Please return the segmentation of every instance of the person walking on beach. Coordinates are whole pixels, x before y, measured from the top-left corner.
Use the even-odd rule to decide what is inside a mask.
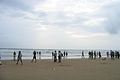
[[[31,62],[33,62],[34,59],[36,64],[36,51],[33,51],[33,58]]]
[[[57,62],[57,52],[55,50],[55,53],[53,53],[54,58],[54,62]]]
[[[13,57],[14,62],[16,59],[16,52],[14,50]]]
[[[61,51],[58,51],[58,58],[59,62],[58,60],[59,64],[62,60],[62,55]]]
[[[22,59],[22,54],[20,50],[18,53],[17,63],[16,63],[17,65],[20,60],[21,64],[23,64]]]

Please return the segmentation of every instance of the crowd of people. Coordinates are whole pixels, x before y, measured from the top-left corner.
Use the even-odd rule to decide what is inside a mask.
[[[52,51],[52,58],[54,62],[58,62],[61,63],[62,62],[62,58],[65,57],[69,56],[68,55],[68,53],[69,52],[65,51],[63,53],[60,51],[56,52],[58,51],[54,51],[53,53]],[[120,55],[119,51],[115,51],[109,50],[111,51],[107,52],[106,53],[107,58],[111,58],[112,60],[117,59],[119,59]],[[88,53],[89,59],[103,58],[102,57],[102,55],[100,51],[89,51]],[[23,64],[22,58],[22,54],[20,50],[18,53],[17,60],[16,57],[16,53],[14,50],[13,55],[13,60],[18,62],[16,62],[17,65],[20,60],[21,64]],[[38,52],[34,51],[33,52],[33,57],[31,61],[32,63],[35,59],[35,64],[37,61],[37,54],[39,54],[39,60],[41,56],[41,51]],[[82,56],[81,54],[82,58],[85,58],[84,53],[84,51],[81,52]]]

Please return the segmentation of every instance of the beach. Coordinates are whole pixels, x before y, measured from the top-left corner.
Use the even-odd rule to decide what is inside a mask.
[[[120,80],[120,60],[116,59],[116,60],[107,59],[107,60],[98,59],[94,60],[86,59],[65,59],[61,62],[63,63],[54,63],[53,60],[52,60],[46,59],[48,60],[37,60],[37,63],[31,63],[31,61],[29,60],[23,60],[23,63],[25,64],[21,65],[20,62],[17,66],[16,63],[16,61],[8,60],[2,60],[2,65],[0,65],[0,80]]]

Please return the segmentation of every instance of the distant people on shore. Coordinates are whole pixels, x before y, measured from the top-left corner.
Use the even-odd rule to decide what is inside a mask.
[[[112,51],[111,49],[110,54],[112,60],[117,59],[119,59],[120,55],[118,51]]]
[[[89,54],[89,59],[93,59],[93,51],[89,51],[88,56]]]
[[[33,58],[31,62],[33,62],[35,59],[35,64],[36,62],[36,51],[33,51]]]
[[[58,51],[58,62],[61,63],[62,61],[62,55],[61,51]]]
[[[21,64],[23,64],[22,59],[22,55],[21,51],[18,52],[17,63],[16,63],[17,65],[20,60]]]
[[[16,52],[14,50],[13,55],[13,60],[16,61]]]

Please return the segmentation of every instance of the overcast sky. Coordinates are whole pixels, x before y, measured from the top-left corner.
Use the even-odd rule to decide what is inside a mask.
[[[120,49],[120,0],[0,0],[0,48],[64,48],[68,49],[72,48],[77,49]]]

